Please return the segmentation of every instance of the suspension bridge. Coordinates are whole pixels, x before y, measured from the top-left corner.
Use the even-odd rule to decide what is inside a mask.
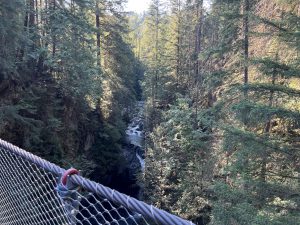
[[[195,225],[191,222],[186,220],[114,190],[85,178],[79,175],[77,170],[73,168],[66,170],[54,164],[0,139],[0,225],[7,225],[101,225]]]

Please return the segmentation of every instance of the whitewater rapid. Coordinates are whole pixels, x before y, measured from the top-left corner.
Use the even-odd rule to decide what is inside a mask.
[[[135,154],[135,155],[139,161],[142,171],[144,171],[145,167],[145,161],[142,154],[143,150],[144,140],[143,123],[144,109],[144,102],[141,101],[137,103],[137,112],[134,116],[127,128],[126,133],[128,142],[132,145],[134,146]]]

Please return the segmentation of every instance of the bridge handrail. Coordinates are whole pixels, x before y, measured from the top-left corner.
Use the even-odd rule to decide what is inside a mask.
[[[68,179],[73,183],[89,191],[104,197],[109,200],[117,204],[119,204],[144,216],[153,219],[157,224],[168,225],[196,225],[189,221],[185,220],[179,217],[162,210],[150,205],[124,194],[105,186],[90,180],[79,175],[73,175]],[[33,154],[26,151],[12,144],[0,139],[0,147],[1,147],[22,158],[52,173],[58,176],[60,176],[65,173],[66,170]]]

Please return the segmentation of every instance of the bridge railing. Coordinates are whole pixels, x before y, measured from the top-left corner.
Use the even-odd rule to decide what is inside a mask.
[[[97,183],[78,175],[75,169],[66,170],[58,166],[13,145],[0,139],[0,224],[5,225],[33,225],[37,224],[46,225],[99,225],[97,224],[115,225],[192,225],[193,223],[152,206]]]

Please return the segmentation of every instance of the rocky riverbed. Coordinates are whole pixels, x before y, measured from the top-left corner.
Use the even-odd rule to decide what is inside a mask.
[[[126,144],[123,149],[123,153],[126,160],[127,160],[130,178],[137,181],[137,185],[141,186],[138,182],[138,176],[144,172],[145,167],[145,163],[144,136],[143,125],[144,127],[144,102],[139,101],[136,106],[131,120],[127,127],[126,134]],[[138,196],[142,195],[139,192],[137,195]]]

